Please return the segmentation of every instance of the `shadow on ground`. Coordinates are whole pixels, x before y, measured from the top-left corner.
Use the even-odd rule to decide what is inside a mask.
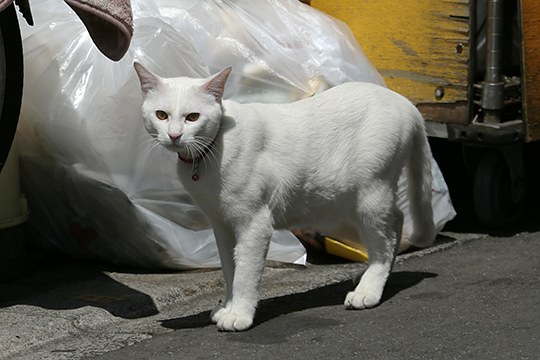
[[[118,317],[129,319],[139,318],[157,314],[158,311],[151,297],[116,281],[103,272],[111,270],[111,266],[96,263],[77,261],[57,255],[40,253],[39,255],[35,255],[33,272],[25,276],[8,282],[0,282],[0,309],[16,305],[31,305],[47,309],[60,310],[76,309],[88,306],[99,307]]]
[[[354,285],[351,280],[329,285],[314,289],[306,292],[282,296],[261,301],[258,307],[254,323],[255,327],[259,325],[283,315],[297,312],[312,308],[343,305],[346,294],[354,289]],[[425,279],[437,277],[436,273],[421,272],[397,271],[391,274],[386,285],[381,303],[389,300],[404,290],[412,287],[418,284]],[[211,325],[210,316],[210,311],[206,311],[195,315],[179,318],[164,320],[161,323],[162,326],[175,330],[201,328]]]

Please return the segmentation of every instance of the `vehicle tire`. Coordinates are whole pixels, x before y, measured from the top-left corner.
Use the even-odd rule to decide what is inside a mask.
[[[23,84],[23,51],[19,25],[16,12],[15,5],[12,4],[0,13],[0,109],[1,113],[0,118],[0,173],[4,165],[11,147],[17,126],[21,108]]]
[[[517,192],[517,197],[512,190],[513,185],[509,167],[502,153],[496,149],[483,154],[476,168],[474,179],[473,195],[475,212],[479,220],[482,224],[490,229],[499,229],[513,225],[518,221],[524,206],[525,201],[524,188]],[[524,186],[524,182],[520,182],[519,186]]]

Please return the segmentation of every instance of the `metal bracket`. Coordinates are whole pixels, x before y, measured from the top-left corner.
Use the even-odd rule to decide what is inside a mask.
[[[525,132],[523,120],[519,119],[496,124],[485,123],[474,121],[469,125],[455,124],[448,124],[448,139],[451,141],[461,141],[469,143],[491,145],[502,145],[516,143],[523,141]]]

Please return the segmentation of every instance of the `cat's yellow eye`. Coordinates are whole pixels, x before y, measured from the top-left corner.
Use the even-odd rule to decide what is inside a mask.
[[[155,114],[156,114],[156,117],[160,120],[166,120],[168,119],[168,115],[165,111],[159,110],[157,110]]]
[[[190,114],[186,115],[186,120],[192,122],[193,122],[198,120],[200,115],[199,113],[188,113]]]

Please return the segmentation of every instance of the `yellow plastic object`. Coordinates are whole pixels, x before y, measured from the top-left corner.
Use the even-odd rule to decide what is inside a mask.
[[[359,261],[364,262],[368,261],[368,256],[366,248],[359,244],[354,244],[354,247],[328,237],[324,237],[325,242],[324,245],[325,251],[329,254],[337,256],[353,261]]]

